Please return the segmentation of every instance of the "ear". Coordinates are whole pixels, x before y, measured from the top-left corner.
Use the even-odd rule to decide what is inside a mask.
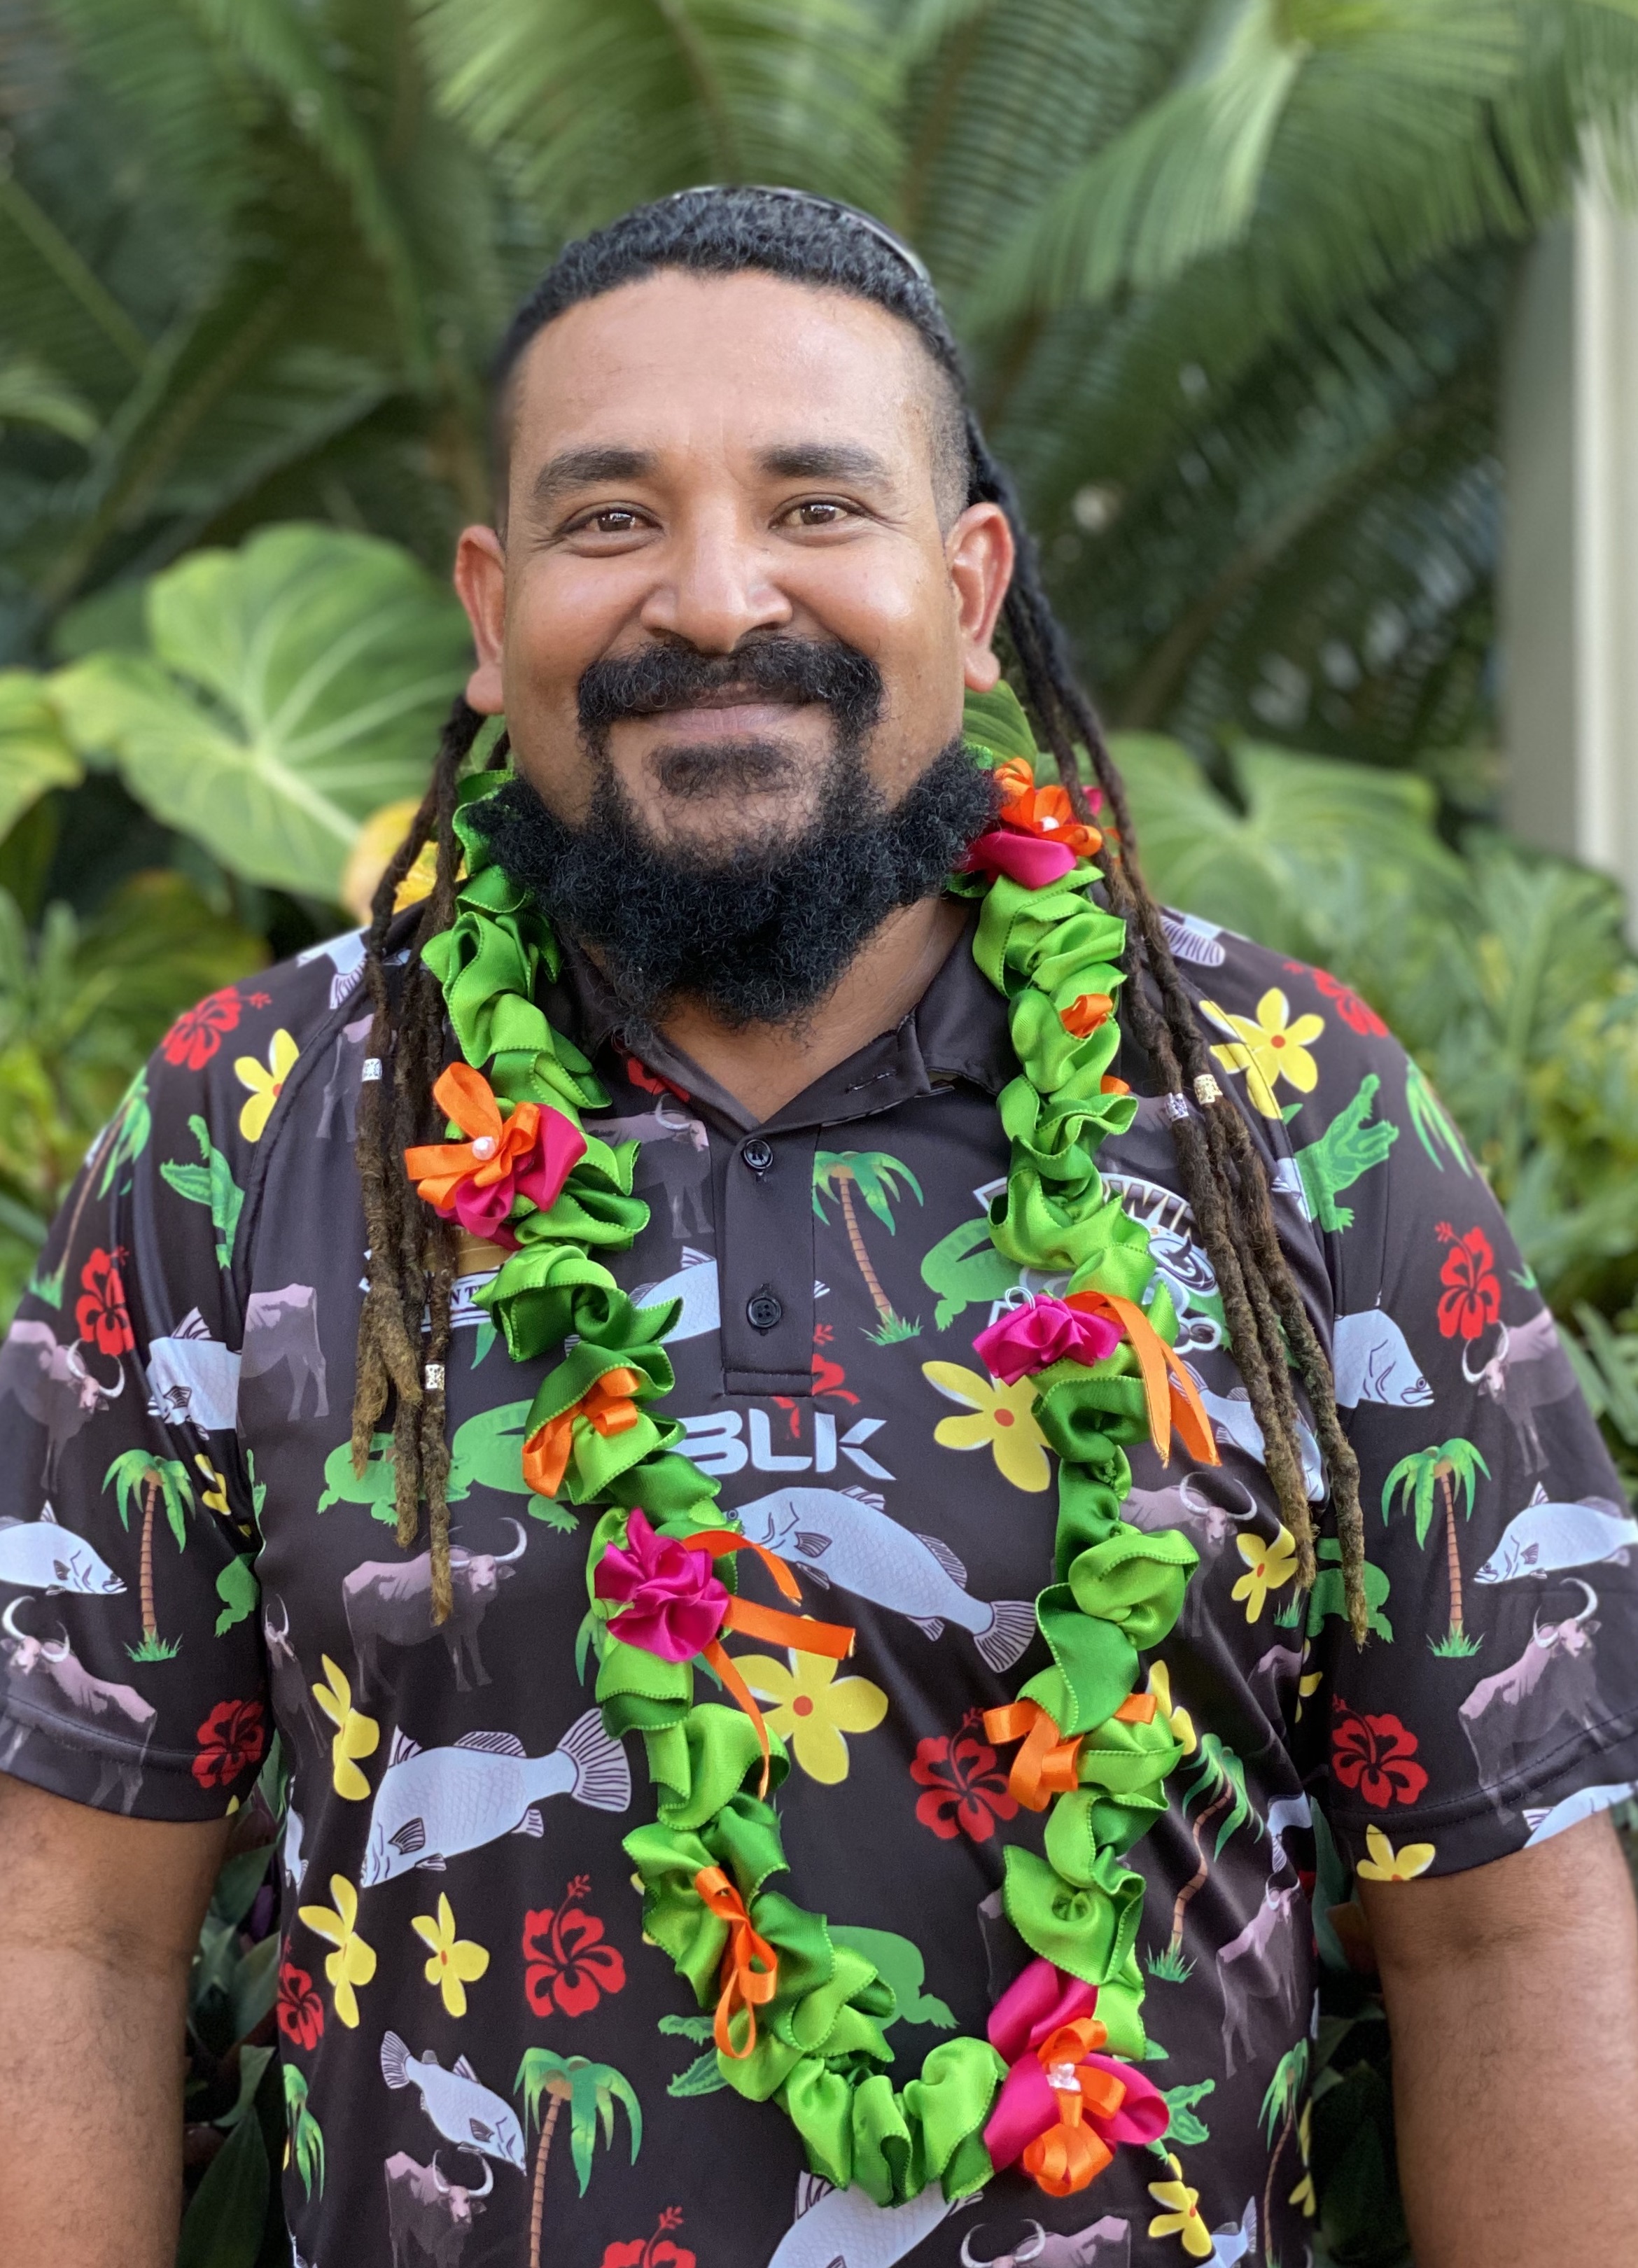
[[[454,585],[471,626],[478,659],[465,689],[471,708],[486,716],[501,715],[505,707],[502,682],[505,608],[505,555],[501,537],[490,526],[473,524],[461,532],[454,572]]]
[[[947,562],[956,597],[965,687],[973,692],[991,692],[1000,681],[1001,670],[992,645],[995,627],[1014,571],[1015,554],[1011,530],[1000,506],[991,501],[970,504],[953,523],[946,538]]]

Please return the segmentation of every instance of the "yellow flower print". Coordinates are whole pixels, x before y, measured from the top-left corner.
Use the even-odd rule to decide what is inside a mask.
[[[427,1982],[439,1988],[447,2014],[456,2018],[465,2015],[467,2007],[466,1984],[475,1982],[486,1972],[491,1959],[488,1950],[474,1941],[458,1939],[453,1909],[446,1895],[439,1894],[437,1917],[414,1916],[410,1926],[432,1951],[424,1970]]]
[[[201,1473],[207,1485],[201,1492],[201,1502],[204,1507],[225,1518],[229,1510],[225,1477],[213,1465],[208,1457],[201,1454],[196,1455],[194,1460],[196,1469]]]
[[[289,1032],[282,1027],[274,1033],[266,1065],[252,1057],[240,1057],[234,1061],[234,1072],[240,1083],[251,1092],[240,1114],[240,1130],[246,1139],[253,1143],[260,1140],[286,1080],[299,1058],[299,1048]]]
[[[375,1719],[353,1709],[349,1682],[344,1671],[326,1654],[321,1657],[326,1683],[314,1684],[311,1689],[321,1710],[337,1728],[332,1741],[333,1782],[336,1794],[348,1800],[364,1800],[370,1793],[369,1783],[355,1761],[373,1755],[380,1742],[380,1727]]]
[[[1313,2218],[1317,2212],[1317,2201],[1310,2164],[1310,2131],[1312,2099],[1305,2103],[1298,2123],[1297,2136],[1303,2169],[1302,2176],[1289,2195],[1288,2203],[1300,2206],[1306,2217]]]
[[[1203,2260],[1212,2258],[1214,2248],[1198,2212],[1199,2191],[1185,2186],[1180,2161],[1169,2152],[1165,2159],[1172,2178],[1165,2182],[1147,2184],[1151,2199],[1167,2209],[1150,2221],[1147,2233],[1151,2239],[1176,2235],[1190,2257]]]
[[[1268,1592],[1280,1588],[1294,1578],[1297,1564],[1295,1541],[1282,1523],[1273,1541],[1243,1534],[1236,1537],[1236,1546],[1249,1571],[1236,1582],[1230,1595],[1236,1601],[1245,1600],[1248,1624],[1259,1620]]]
[[[1409,1843],[1397,1851],[1380,1828],[1373,1824],[1367,1828],[1368,1857],[1358,1863],[1355,1873],[1367,1881],[1387,1882],[1410,1881],[1425,1873],[1435,1859],[1435,1845],[1430,1843]]]
[[[340,2022],[354,2029],[360,2021],[355,1990],[367,1984],[375,1974],[377,1961],[373,1949],[356,1933],[358,1901],[358,1888],[338,1874],[329,1879],[335,1910],[317,1906],[299,1908],[299,1918],[316,1934],[332,1943],[336,1949],[325,1957],[325,1972],[334,1990],[335,2012]]]
[[[923,1374],[944,1396],[964,1405],[973,1415],[942,1419],[934,1430],[934,1440],[942,1447],[963,1451],[991,1447],[1002,1476],[1019,1490],[1036,1493],[1046,1490],[1051,1477],[1044,1438],[1031,1411],[1037,1387],[1029,1375],[1010,1386],[955,1364],[930,1360],[922,1365]]]
[[[1319,1072],[1308,1047],[1324,1030],[1324,1018],[1310,1012],[1292,1020],[1288,998],[1280,988],[1270,988],[1258,1002],[1256,1021],[1226,1011],[1206,999],[1200,1005],[1219,1027],[1235,1035],[1229,1042],[1214,1046],[1211,1052],[1228,1071],[1245,1071],[1248,1098],[1265,1117],[1278,1118],[1283,1115],[1274,1090],[1281,1079],[1303,1094],[1314,1091]]]
[[[1324,1681],[1324,1670],[1305,1668],[1312,1648],[1310,1642],[1305,1638],[1300,1661],[1295,1721],[1301,1723],[1305,1704],[1318,1690]]]
[[[837,1785],[847,1777],[851,1763],[844,1734],[862,1734],[880,1725],[888,1710],[888,1697],[882,1689],[863,1676],[837,1676],[839,1664],[829,1658],[793,1651],[787,1667],[773,1657],[739,1657],[738,1667],[755,1696],[778,1705],[768,1714],[767,1726],[788,1744],[801,1770],[823,1785]]]
[[[1146,1690],[1157,1702],[1157,1714],[1164,1719],[1185,1756],[1193,1754],[1199,1743],[1191,1713],[1180,1705],[1173,1705],[1168,1666],[1162,1661],[1157,1660],[1151,1664]]]

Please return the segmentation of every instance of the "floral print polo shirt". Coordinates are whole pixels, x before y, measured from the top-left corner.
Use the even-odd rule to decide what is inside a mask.
[[[1530,1272],[1439,1101],[1366,1005],[1325,974],[1179,917],[1171,931],[1220,1071],[1265,1155],[1281,1236],[1333,1367],[1363,1480],[1371,1637],[1348,1638],[1335,1535],[1305,1595],[1157,1101],[1102,1152],[1103,1170],[1151,1233],[1222,1460],[1209,1469],[1134,1450],[1131,1520],[1186,1532],[1201,1554],[1181,1620],[1142,1670],[1186,1752],[1164,1816],[1139,1845],[1150,2076],[1169,2100],[1170,2132],[1056,2203],[1014,2170],[956,2209],[934,2191],[892,2213],[811,2177],[787,2120],[721,2085],[703,2013],[644,1931],[622,1837],[643,1820],[642,1786],[592,1711],[579,1517],[524,1491],[518,1451],[537,1366],[512,1365],[475,1299],[498,1255],[463,1247],[448,1383],[455,1609],[433,1626],[426,1543],[395,1544],[385,1437],[360,1479],[348,1449],[365,1229],[352,1149],[368,1027],[354,935],[213,997],[181,1019],[93,1149],[0,1356],[0,1767],[69,1798],[160,1821],[217,1816],[248,1797],[277,1729],[285,1771],[279,2028],[291,2129],[284,2191],[297,2258],[313,2268],[871,2268],[1010,2257],[1043,2230],[1081,2266],[1306,2257],[1306,2143],[1317,1958],[1359,1955],[1355,1874],[1379,1881],[1477,1867],[1586,1817],[1638,1782],[1638,1535]],[[795,1896],[864,1950],[895,1990],[900,2081],[952,2028],[975,2032],[1029,1957],[1000,1911],[1004,1847],[1040,1838],[982,1721],[1037,1666],[1031,1599],[1050,1578],[1055,1464],[1020,1387],[985,1372],[974,1335],[1033,1290],[991,1248],[985,1214],[1008,1163],[995,1097],[1013,1071],[1002,1005],[958,945],[914,1012],[761,1125],[683,1059],[625,1046],[613,1006],[573,960],[551,1012],[594,1059],[609,1096],[596,1131],[636,1141],[648,1225],[616,1268],[632,1292],[681,1303],[669,1341],[687,1447],[753,1536],[793,1547],[858,1644],[846,1663],[735,1641],[740,1668],[793,1758],[778,1802]],[[1129,1044],[1120,1069],[1141,1098],[1153,1082]]]

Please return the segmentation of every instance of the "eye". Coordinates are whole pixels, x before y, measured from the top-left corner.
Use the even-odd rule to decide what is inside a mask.
[[[639,516],[634,509],[627,507],[608,507],[595,512],[579,523],[579,532],[592,532],[601,534],[617,536],[634,532],[639,524]]]
[[[851,508],[837,499],[805,499],[793,507],[787,516],[796,526],[806,527],[822,527],[841,524],[851,513]]]

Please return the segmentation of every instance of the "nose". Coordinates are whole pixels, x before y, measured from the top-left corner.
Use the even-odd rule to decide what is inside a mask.
[[[695,515],[675,530],[660,562],[660,571],[641,610],[641,626],[653,637],[682,641],[705,653],[731,653],[750,633],[786,628],[793,619],[793,606],[772,576],[771,557],[756,530],[737,509],[726,502]]]

